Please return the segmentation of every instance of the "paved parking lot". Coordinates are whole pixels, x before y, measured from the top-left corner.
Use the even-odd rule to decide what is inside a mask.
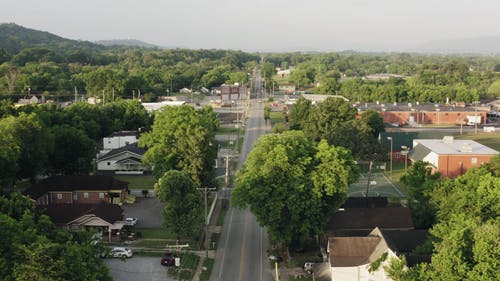
[[[167,275],[167,268],[161,265],[160,264],[160,257],[140,257],[136,256],[126,260],[118,259],[106,259],[105,262],[109,267],[111,275],[115,281],[136,281],[140,280],[163,281],[171,281],[175,280]]]
[[[134,217],[138,218],[138,222],[136,227],[143,228],[158,228],[162,226],[163,221],[162,214],[163,204],[157,198],[153,197],[154,198],[137,198],[136,202],[130,205],[126,204],[123,205],[124,213],[124,217]]]

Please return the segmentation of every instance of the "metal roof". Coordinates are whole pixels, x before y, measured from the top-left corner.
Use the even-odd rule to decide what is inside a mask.
[[[450,138],[446,142],[446,137],[442,139],[414,139],[414,150],[418,143],[419,144],[429,149],[437,154],[468,155],[494,155],[500,153],[493,149],[472,140],[458,140]]]

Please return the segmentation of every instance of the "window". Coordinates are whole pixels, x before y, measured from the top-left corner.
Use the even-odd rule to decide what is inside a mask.
[[[73,195],[73,201],[77,201],[78,199],[78,193],[77,192],[73,192],[72,197]]]
[[[62,194],[60,193],[57,194],[57,199],[60,200],[62,199]]]
[[[104,193],[103,192],[99,192],[99,198],[102,199],[104,198]]]
[[[88,192],[84,192],[84,198],[89,198],[89,193]]]
[[[473,164],[477,164],[477,158],[476,157],[472,157],[471,159],[471,163]]]

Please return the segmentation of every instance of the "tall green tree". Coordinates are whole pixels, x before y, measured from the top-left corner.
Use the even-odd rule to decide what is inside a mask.
[[[292,109],[290,113],[289,121],[289,125],[291,130],[298,130],[302,129],[308,120],[310,115],[312,111],[312,105],[311,101],[301,97],[296,102],[293,106]]]
[[[281,134],[266,135],[260,138],[245,162],[242,169],[237,173],[236,184],[232,198],[234,205],[243,208],[248,206],[257,219],[260,225],[267,227],[270,237],[275,241],[289,243],[300,243],[322,232],[327,219],[346,199],[347,186],[357,178],[358,170],[349,151],[340,147],[333,147],[323,141],[318,144],[309,139],[301,131],[288,131]]]
[[[440,178],[440,174],[438,173],[433,174],[427,162],[421,161],[417,161],[408,169],[407,174],[401,177],[401,181],[407,186],[408,194],[408,205],[411,211],[413,220],[417,228],[421,228],[423,229],[431,227],[435,222],[435,207],[431,205],[430,198],[434,188],[437,184]]]
[[[166,172],[173,169],[183,171],[190,175],[194,182],[201,186],[214,186],[215,173],[214,166],[217,150],[215,143],[215,133],[218,126],[218,121],[213,110],[207,107],[201,109],[197,111],[193,107],[185,105],[177,107],[168,107],[156,114],[153,126],[151,132],[142,135],[139,142],[140,146],[149,147],[143,158],[143,163],[147,166],[151,168],[154,175],[159,178]]]
[[[368,125],[371,130],[373,137],[378,138],[379,134],[385,130],[385,125],[383,119],[380,114],[376,111],[372,109],[370,109],[362,113],[361,117],[361,121],[367,125]]]
[[[155,185],[155,192],[160,200],[165,203],[163,211],[164,221],[165,226],[171,229],[176,234],[177,239],[186,238],[191,238],[199,231],[203,221],[203,205],[200,194],[196,188],[197,186],[188,175],[184,172],[174,170],[170,170],[161,177]]]
[[[54,137],[54,148],[53,153],[49,156],[51,172],[55,174],[75,175],[76,174],[87,174],[93,170],[93,160],[96,154],[96,147],[95,142],[88,137],[83,131],[66,125],[61,126],[55,126],[50,129]]]

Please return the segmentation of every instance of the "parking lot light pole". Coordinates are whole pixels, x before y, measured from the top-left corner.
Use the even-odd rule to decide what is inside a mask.
[[[408,152],[408,147],[404,145],[402,147],[401,145],[402,152],[401,152],[405,157],[405,163],[404,170],[406,176],[407,168],[407,160],[408,154],[409,150]]]
[[[387,140],[390,140],[390,145],[391,143],[390,150],[390,177],[392,180],[392,174],[393,166],[392,161],[393,163],[392,159],[393,151],[393,138],[391,137],[387,137]]]

